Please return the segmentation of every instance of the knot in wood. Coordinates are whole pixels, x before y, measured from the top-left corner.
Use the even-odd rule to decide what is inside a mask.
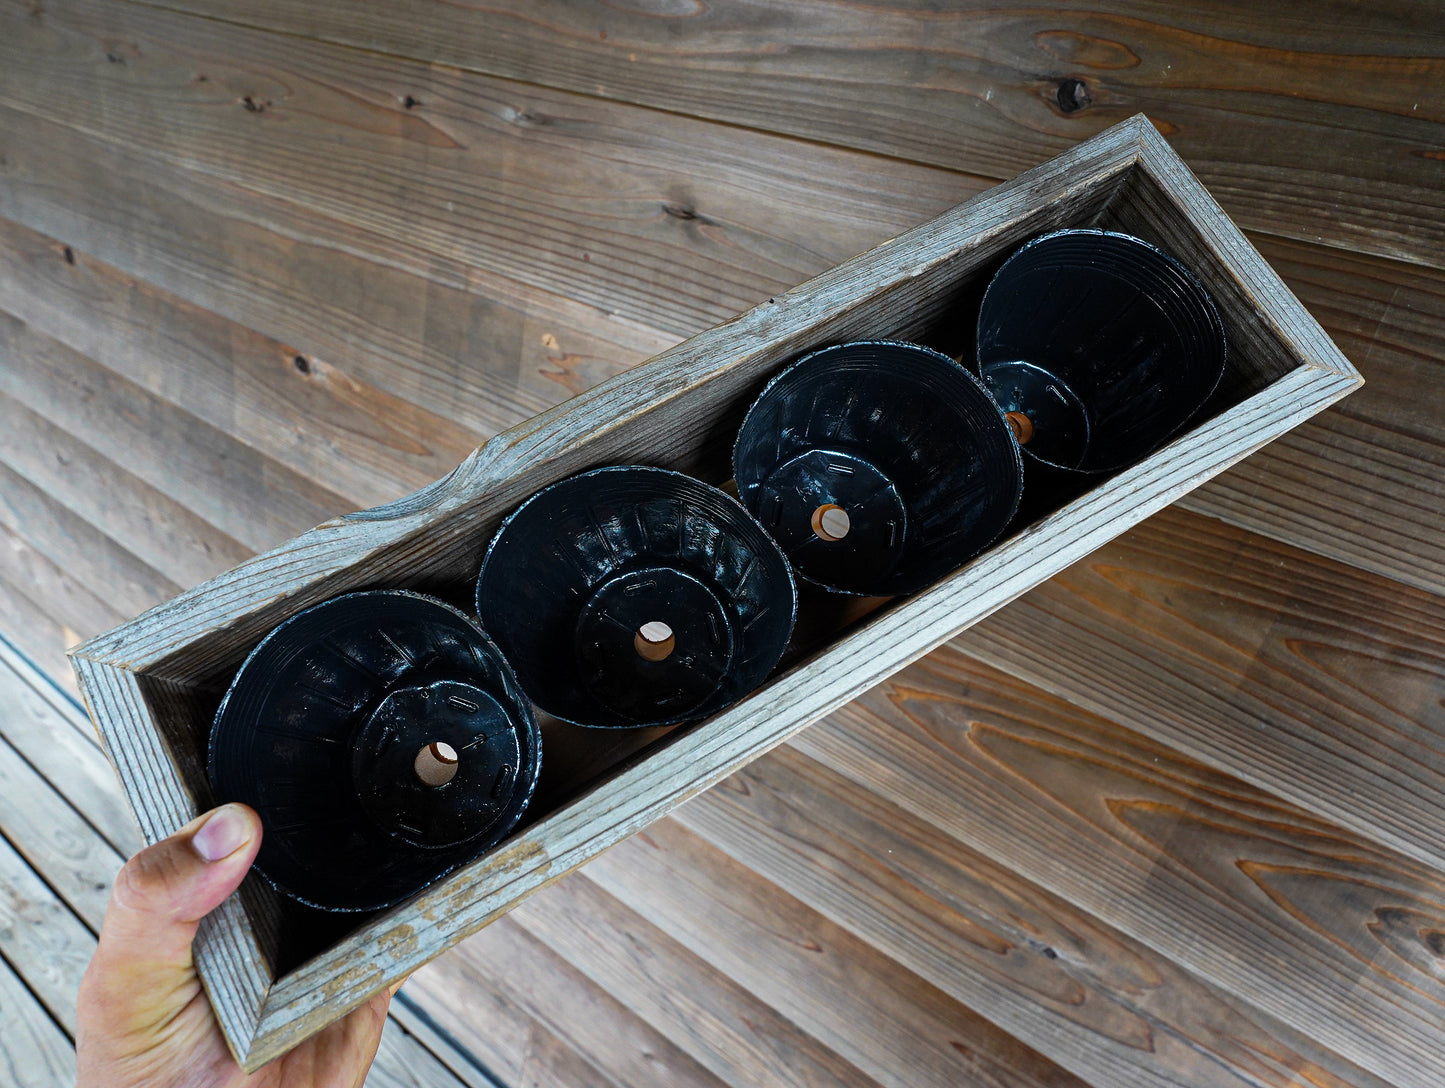
[[[1067,115],[1086,108],[1092,104],[1092,97],[1088,86],[1084,81],[1074,78],[1063,79],[1059,84],[1055,95],[1058,108]]]

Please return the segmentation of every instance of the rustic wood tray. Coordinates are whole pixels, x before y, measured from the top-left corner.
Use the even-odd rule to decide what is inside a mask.
[[[221,693],[248,651],[273,626],[299,610],[344,591],[367,587],[413,587],[465,602],[485,545],[503,516],[540,487],[585,468],[614,463],[655,463],[725,485],[731,441],[743,410],[770,374],[808,348],[860,337],[916,339],[954,354],[966,345],[981,288],[1005,255],[1033,235],[1063,226],[1103,226],[1140,235],[1176,255],[1208,285],[1223,316],[1230,344],[1228,369],[1213,400],[1185,433],[1143,463],[1093,484],[927,590],[871,611],[813,602],[800,624],[800,640],[770,683],[707,722],[620,735],[544,724],[544,779],[526,821],[506,842],[401,906],[363,919],[328,920],[299,913],[254,877],[203,924],[195,946],[199,969],[224,1031],[241,1065],[253,1071],[616,841],[642,827],[1350,391],[1362,379],[1142,114],[486,443],[446,477],[394,503],[330,521],[79,647],[71,654],[83,693],[147,840],[162,839],[211,805],[204,769],[207,732]]]

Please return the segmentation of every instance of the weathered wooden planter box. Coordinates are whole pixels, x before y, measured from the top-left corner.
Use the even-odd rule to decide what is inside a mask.
[[[540,487],[585,468],[618,462],[672,467],[718,485],[728,481],[730,443],[744,408],[770,374],[808,348],[856,338],[913,338],[954,353],[966,345],[981,287],[1004,256],[1033,235],[1062,226],[1104,226],[1146,237],[1181,259],[1209,286],[1224,318],[1230,344],[1228,370],[1214,399],[1188,430],[1148,460],[1095,485],[930,588],[858,618],[814,616],[811,638],[770,682],[730,710],[697,724],[638,735],[544,726],[544,781],[523,826],[500,846],[402,906],[340,927],[301,916],[254,877],[203,925],[195,947],[200,971],[227,1037],[243,1066],[254,1070],[517,904],[522,898],[632,833],[1355,388],[1359,375],[1141,115],[1008,182],[488,442],[445,478],[402,500],[327,523],[76,649],[72,657],[83,690],[146,837],[161,839],[211,805],[203,767],[207,733],[221,693],[249,649],[280,620],[327,597],[361,587],[417,587],[465,602],[485,545],[504,514]]]

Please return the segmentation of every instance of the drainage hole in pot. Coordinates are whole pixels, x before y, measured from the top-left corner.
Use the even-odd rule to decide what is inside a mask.
[[[451,781],[457,773],[459,757],[455,749],[448,743],[441,741],[436,741],[423,746],[418,752],[414,761],[414,770],[419,780],[426,785],[434,788],[442,786]]]
[[[634,646],[638,655],[646,660],[655,662],[665,660],[675,650],[675,637],[672,628],[664,622],[656,620],[646,622],[639,627],[634,637]]]
[[[845,538],[850,531],[851,525],[849,516],[843,508],[835,504],[823,504],[816,508],[811,517],[811,527],[817,537],[826,542],[837,542]]]

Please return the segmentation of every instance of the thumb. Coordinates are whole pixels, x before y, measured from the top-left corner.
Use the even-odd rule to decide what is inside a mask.
[[[95,954],[114,968],[190,969],[192,944],[200,919],[218,906],[243,880],[259,848],[261,833],[260,817],[248,806],[232,803],[210,811],[166,839],[139,852],[122,867],[113,887]]]

